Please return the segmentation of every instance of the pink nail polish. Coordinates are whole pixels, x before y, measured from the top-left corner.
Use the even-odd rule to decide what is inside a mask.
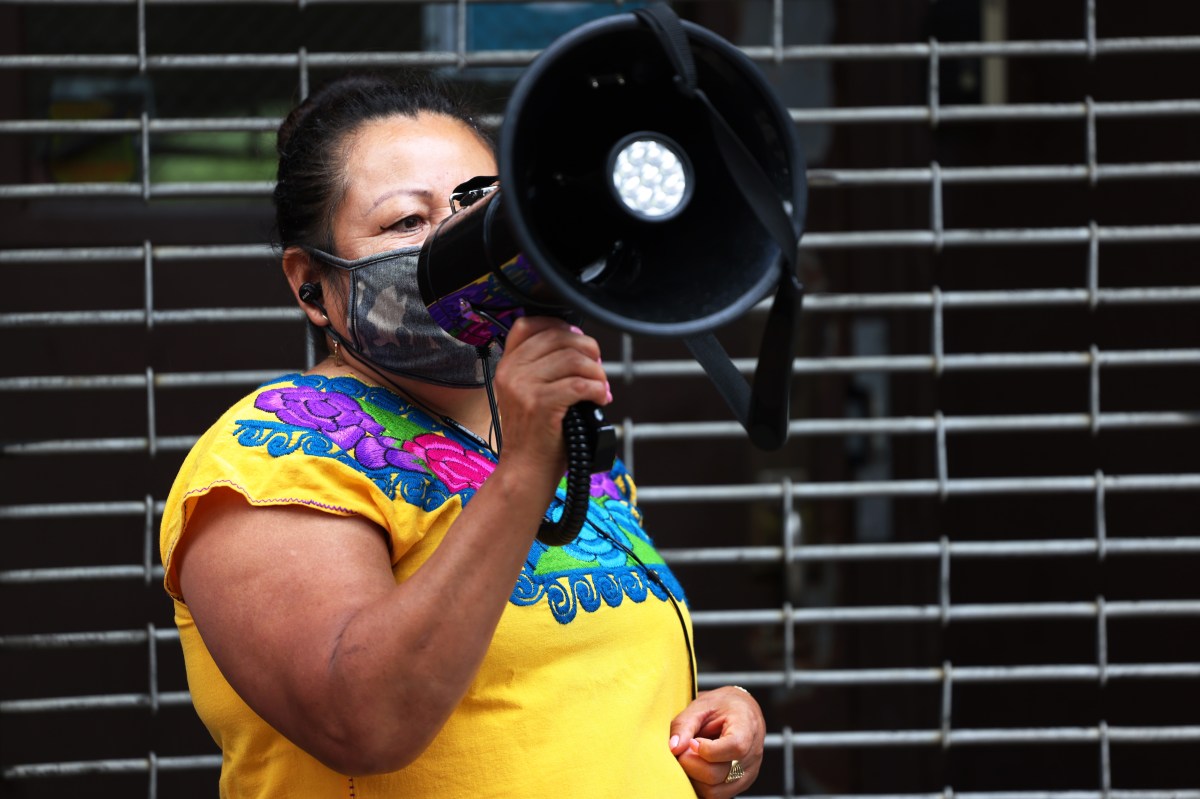
[[[700,745],[697,739],[692,739],[689,743],[689,747],[691,751],[698,754]]]
[[[571,332],[580,335],[584,334],[583,333],[582,329],[577,326],[573,325],[569,328]]]
[[[679,735],[673,735],[670,739],[669,748],[673,750],[678,744],[679,740]]]

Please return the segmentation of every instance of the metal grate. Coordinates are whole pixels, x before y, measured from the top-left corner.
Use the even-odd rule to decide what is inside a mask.
[[[767,761],[752,795],[935,799],[1200,799],[1191,763],[1200,743],[1200,600],[1193,577],[1199,553],[1200,325],[1196,325],[1200,103],[1192,77],[1200,64],[1200,8],[1087,0],[1050,6],[1012,0],[776,1],[692,4],[684,12],[737,42],[775,80],[810,148],[810,224],[800,252],[809,288],[789,445],[777,454],[754,453],[705,384],[700,367],[670,344],[604,334],[626,459],[637,474],[650,529],[690,594],[703,688],[732,682],[753,689],[768,716]],[[367,29],[419,30],[423,4],[287,0],[229,5],[198,0],[0,2],[0,237],[0,267],[12,288],[0,319],[11,353],[0,387],[10,424],[4,434],[0,651],[7,675],[0,698],[3,779],[31,795],[213,796],[220,758],[191,710],[156,553],[157,521],[171,476],[196,436],[237,395],[311,358],[267,244],[269,178],[160,177],[173,155],[212,155],[186,136],[244,135],[237,157],[255,158],[255,135],[270,134],[291,97],[342,68],[435,67],[501,97],[494,69],[528,64],[532,50],[467,50],[468,2],[455,4],[453,50],[359,37]],[[82,76],[94,87],[116,76],[134,104],[108,116],[52,115],[52,87]],[[107,182],[80,178],[58,158],[64,144],[115,146],[125,175]],[[746,372],[758,317],[728,332]],[[89,45],[71,32],[105,31]],[[219,13],[197,38],[196,19]]]

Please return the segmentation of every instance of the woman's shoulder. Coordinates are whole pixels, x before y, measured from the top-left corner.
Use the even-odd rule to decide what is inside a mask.
[[[381,441],[406,441],[436,430],[438,424],[422,411],[386,389],[370,385],[353,376],[334,376],[294,373],[285,375],[263,384],[234,404],[218,421],[217,427],[227,428],[232,425],[244,431],[265,431],[296,434],[308,438],[321,438],[346,451],[353,451],[362,443],[366,443],[365,461],[374,463],[376,451],[370,446]]]

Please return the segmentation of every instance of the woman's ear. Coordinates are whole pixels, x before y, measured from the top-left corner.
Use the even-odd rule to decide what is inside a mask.
[[[322,287],[320,275],[309,254],[299,247],[292,246],[284,250],[282,268],[295,299],[311,323],[318,327],[328,326],[330,322],[321,307],[323,303],[320,298]],[[314,286],[318,292],[314,296],[311,292]]]

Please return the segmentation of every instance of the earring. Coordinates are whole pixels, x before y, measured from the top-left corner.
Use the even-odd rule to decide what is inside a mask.
[[[343,367],[343,360],[341,355],[339,342],[335,339],[332,342],[332,348],[333,352],[334,364],[337,367]]]

